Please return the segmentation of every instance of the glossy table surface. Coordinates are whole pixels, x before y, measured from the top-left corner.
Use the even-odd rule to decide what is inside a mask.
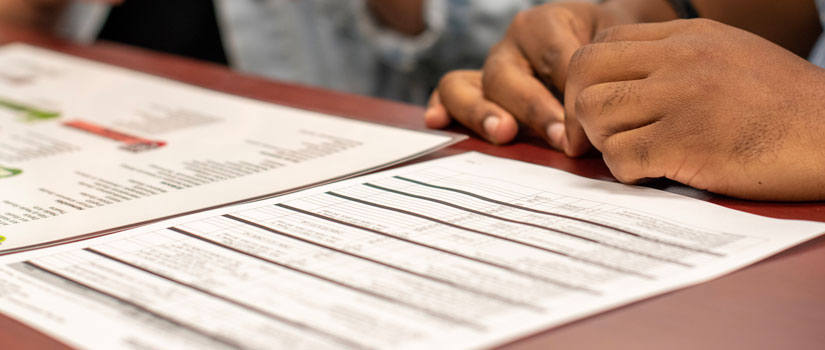
[[[503,347],[509,349],[825,349],[825,238],[819,238],[749,267],[712,281],[652,298],[526,337]],[[422,108],[409,105],[278,82],[236,73],[219,66],[108,43],[85,46],[68,43],[42,34],[0,26],[0,43],[21,41],[66,53],[157,75],[224,92],[276,103],[348,117],[415,129],[423,129]],[[593,178],[613,180],[600,158],[570,159],[546,148],[534,137],[522,134],[521,142],[501,147],[490,145],[474,137],[424,158],[428,159],[474,150],[493,155],[542,164]],[[651,186],[682,193],[728,207],[771,217],[810,220],[825,222],[825,203],[761,203],[737,200],[691,190],[665,182],[657,182]],[[0,314],[0,349],[65,349],[69,347]],[[467,130],[455,128],[459,133]]]

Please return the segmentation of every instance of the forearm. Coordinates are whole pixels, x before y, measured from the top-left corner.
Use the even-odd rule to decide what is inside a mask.
[[[695,7],[702,16],[744,29],[770,40],[806,58],[822,30],[814,0],[692,0]]]
[[[67,2],[66,0],[0,0],[0,22],[5,23],[24,26],[41,30],[50,30],[53,26]]]
[[[677,19],[678,17],[676,13],[666,0],[607,0],[601,5],[605,8],[611,11],[623,13],[630,17],[633,22],[659,22]]]
[[[744,29],[770,40],[801,56],[806,57],[822,31],[815,0],[691,0],[692,3],[702,17],[714,20]],[[607,0],[602,6],[626,13],[633,17],[637,22],[657,22],[676,19],[676,13],[670,6],[667,0]]]
[[[403,34],[413,36],[421,33],[426,30],[426,24],[424,19],[423,8],[424,0],[367,0],[368,7],[372,13],[378,20],[382,24]]]

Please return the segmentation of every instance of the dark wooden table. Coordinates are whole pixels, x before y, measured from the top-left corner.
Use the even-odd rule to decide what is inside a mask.
[[[819,238],[749,267],[710,282],[655,297],[530,336],[502,347],[506,349],[819,349],[825,349],[825,238]],[[415,129],[423,129],[423,108],[366,97],[277,82],[236,73],[219,66],[107,43],[84,46],[68,43],[42,34],[0,26],[0,43],[21,41],[66,53],[157,75],[228,93],[311,110]],[[590,177],[613,180],[603,162],[599,158],[571,159],[545,148],[537,140],[526,135],[523,142],[501,147],[491,146],[475,137],[426,158],[434,158],[472,150],[549,166]],[[741,201],[700,192],[688,192],[693,196],[724,206],[771,217],[825,221],[825,203],[788,204]],[[0,315],[0,349],[64,349],[68,347],[16,321]],[[674,191],[667,182],[653,185]]]

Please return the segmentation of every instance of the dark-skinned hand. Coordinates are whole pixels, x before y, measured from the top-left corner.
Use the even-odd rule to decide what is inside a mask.
[[[566,141],[564,125],[564,108],[548,87],[564,92],[569,61],[576,49],[589,43],[599,29],[622,23],[632,23],[636,20],[622,10],[584,2],[546,4],[519,13],[512,22],[504,39],[492,49],[482,72],[476,71],[457,71],[447,74],[441,81],[437,90],[433,93],[425,119],[428,126],[434,128],[444,128],[454,120],[468,127],[489,141],[498,144],[510,142],[516,135],[520,124],[533,129],[555,148],[563,150],[570,147]],[[591,148],[590,143],[572,146],[572,153],[581,154]]]
[[[665,177],[693,187],[736,197],[761,200],[823,200],[825,194],[825,71],[802,58],[754,34],[710,20],[698,19],[673,21],[655,24],[637,24],[613,27],[598,34],[592,44],[578,49],[570,63],[565,97],[567,134],[571,144],[587,138],[600,152],[614,176],[622,182],[633,183],[644,179]]]

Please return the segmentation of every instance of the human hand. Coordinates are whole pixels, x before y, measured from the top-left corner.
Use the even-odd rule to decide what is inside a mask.
[[[564,150],[570,148],[570,153],[581,154],[590,148],[590,143],[567,145],[564,127],[564,109],[548,86],[564,93],[569,59],[578,48],[588,43],[597,30],[621,23],[628,23],[637,21],[630,14],[614,6],[599,5],[583,2],[545,4],[522,12],[514,18],[504,39],[491,51],[484,68],[483,72],[459,71],[450,73],[445,76],[432,96],[425,120],[429,128],[445,128],[453,119],[463,124],[491,142],[498,144],[510,142],[517,134],[519,122],[533,129],[555,148]]]
[[[633,183],[643,179],[665,177],[693,187],[736,197],[759,200],[825,200],[825,107],[825,70],[758,36],[708,19],[613,27],[597,35],[593,44],[580,48],[571,60],[565,98],[567,131],[571,143],[587,138],[600,151],[614,176],[622,182]]]

